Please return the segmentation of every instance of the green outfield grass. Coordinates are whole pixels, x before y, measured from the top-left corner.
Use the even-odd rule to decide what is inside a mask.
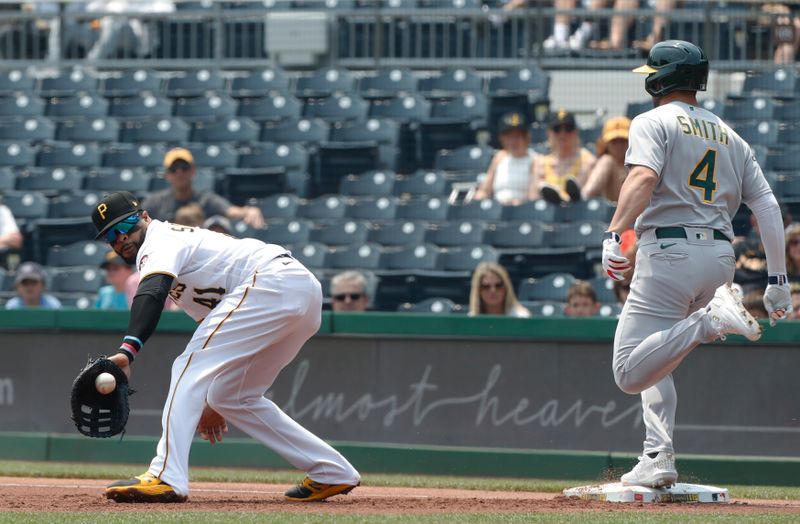
[[[220,523],[342,523],[346,524],[379,522],[398,523],[464,523],[468,524],[499,523],[565,523],[590,521],[594,524],[657,523],[672,524],[676,522],[699,523],[796,523],[800,516],[762,513],[750,515],[727,514],[722,507],[719,512],[699,515],[673,512],[663,514],[604,512],[583,512],[548,514],[519,513],[507,514],[391,515],[333,515],[324,513],[324,506],[318,514],[255,513],[237,512],[199,512],[195,511],[159,513],[148,513],[147,521],[162,523],[189,522],[193,524]],[[586,481],[556,481],[552,480],[368,474],[363,477],[363,485],[378,486],[528,491],[558,493],[566,487],[586,484]],[[96,464],[18,461],[0,461],[0,476],[18,476],[50,478],[79,478],[112,479],[125,478],[144,472],[145,465]],[[303,475],[295,471],[209,468],[192,468],[191,481],[278,483],[292,485]],[[74,524],[98,522],[98,514],[0,512],[0,523],[55,523]],[[765,486],[744,486],[726,485],[734,498],[800,500],[800,488]],[[142,524],[142,514],[104,513],[102,524]]]

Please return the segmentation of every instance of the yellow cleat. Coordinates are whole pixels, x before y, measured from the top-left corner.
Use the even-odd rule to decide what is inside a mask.
[[[342,494],[347,494],[359,485],[341,484],[327,484],[315,482],[306,476],[301,483],[286,491],[284,496],[287,500],[303,502],[321,501],[335,495]]]
[[[187,500],[186,496],[177,494],[172,487],[162,481],[148,472],[130,479],[117,481],[113,483],[106,488],[105,493],[106,498],[113,500],[119,503],[124,502],[128,503],[135,502],[158,502],[162,503],[183,502]]]

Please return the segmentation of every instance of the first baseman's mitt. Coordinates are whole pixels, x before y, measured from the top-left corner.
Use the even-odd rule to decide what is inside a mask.
[[[85,367],[76,378],[72,385],[71,400],[72,419],[80,433],[92,437],[107,438],[123,432],[128,419],[129,411],[128,396],[134,392],[129,387],[127,376],[116,364],[105,357],[101,356],[94,360],[90,359]],[[112,374],[116,381],[116,387],[110,394],[102,394],[96,390],[95,381],[98,375],[105,372]]]

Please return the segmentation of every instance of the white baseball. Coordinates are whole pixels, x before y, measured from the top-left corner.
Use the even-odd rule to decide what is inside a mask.
[[[96,388],[98,392],[105,395],[110,393],[115,390],[116,385],[116,381],[113,375],[109,373],[105,372],[100,374],[96,377],[95,384]]]

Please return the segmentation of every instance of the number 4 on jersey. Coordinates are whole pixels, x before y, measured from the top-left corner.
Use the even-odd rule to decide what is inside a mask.
[[[713,202],[714,191],[716,190],[715,171],[716,150],[708,149],[702,158],[695,167],[689,176],[689,186],[699,189],[703,191],[703,200],[708,203]]]

